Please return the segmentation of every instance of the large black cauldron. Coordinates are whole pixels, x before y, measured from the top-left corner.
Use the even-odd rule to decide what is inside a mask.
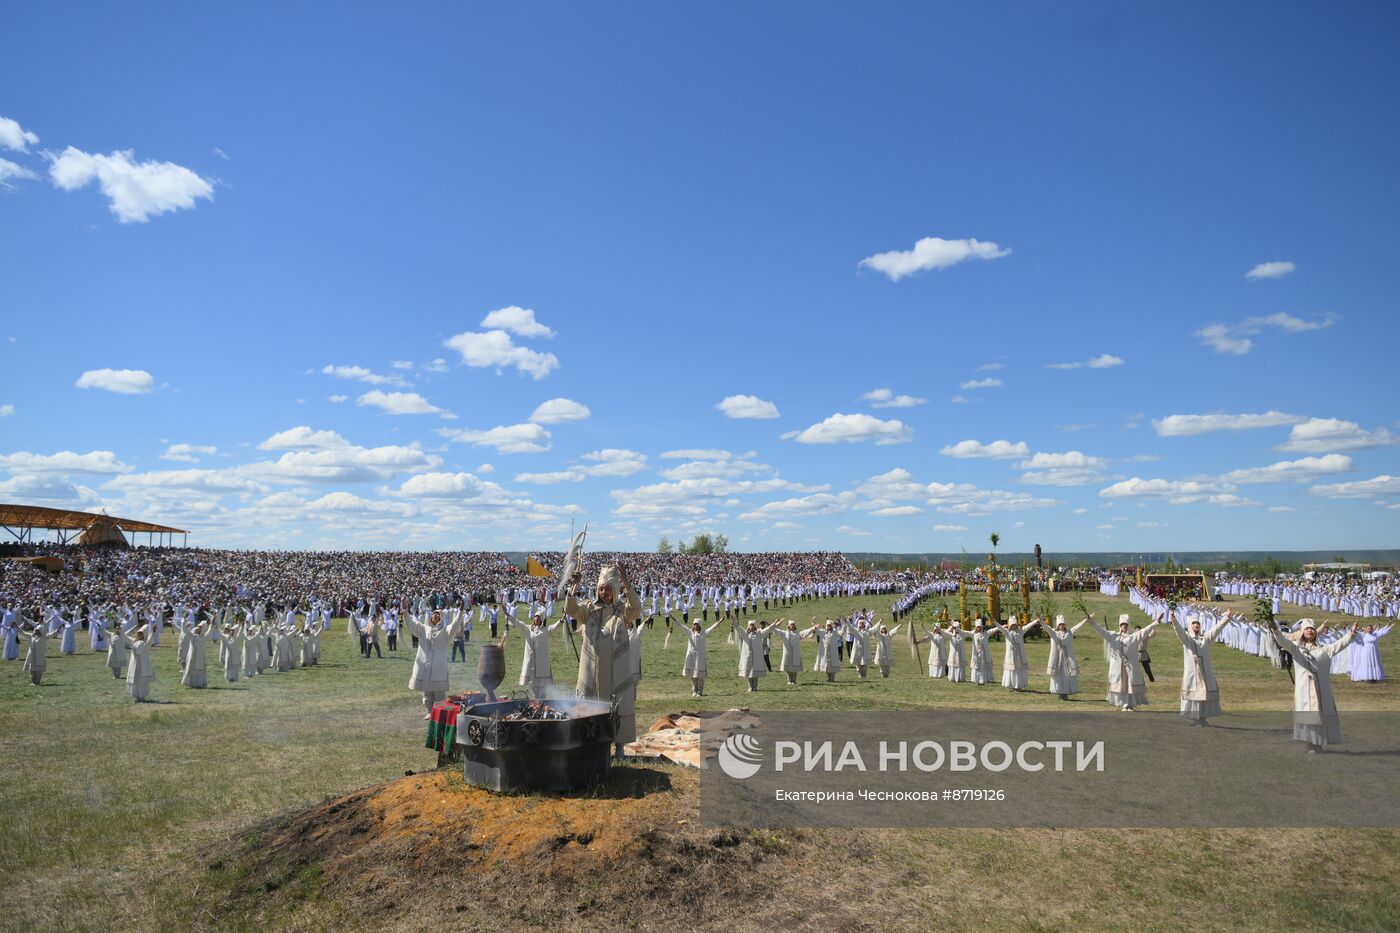
[[[565,719],[508,719],[530,703],[520,699],[477,704],[463,709],[459,716],[456,741],[463,754],[463,772],[466,783],[500,792],[523,790],[570,791],[590,786],[607,779],[616,724],[611,703],[585,699],[550,700],[548,705],[567,714]]]

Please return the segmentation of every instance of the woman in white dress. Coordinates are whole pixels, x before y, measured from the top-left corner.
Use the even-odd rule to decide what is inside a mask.
[[[932,631],[925,629],[925,634],[916,641],[920,643],[927,643],[930,647],[927,672],[929,678],[942,678],[947,676],[948,667],[947,652],[950,641],[950,637],[938,622]]]
[[[971,659],[972,667],[972,681],[978,685],[985,685],[992,682],[993,676],[993,665],[990,653],[988,639],[983,620],[976,619],[971,637],[972,645]]]
[[[1002,686],[1017,692],[1025,690],[1029,684],[1029,665],[1024,643],[1024,634],[1041,624],[1036,619],[1022,629],[1016,616],[1012,615],[1007,626],[1003,626],[994,621],[992,626],[1002,634],[1005,640]]]
[[[47,666],[47,638],[54,637],[45,634],[43,625],[37,622],[30,626],[25,626],[21,624],[20,628],[30,639],[25,658],[23,670],[30,673],[31,685],[40,685]]]
[[[121,679],[124,675],[128,660],[127,640],[118,636],[123,634],[121,620],[113,613],[110,620],[106,665],[111,672],[114,679]]]
[[[825,674],[827,683],[835,682],[837,673],[841,667],[840,655],[843,633],[832,620],[827,620],[825,627],[814,632],[818,647],[814,671]]]
[[[786,675],[788,685],[797,685],[797,674],[804,670],[803,660],[801,654],[801,641],[817,630],[815,623],[806,630],[798,631],[796,621],[787,620],[785,628],[778,631],[782,642],[782,652],[780,668]]]
[[[880,670],[882,678],[888,679],[895,661],[893,638],[897,633],[904,623],[900,623],[891,629],[884,625],[880,625],[875,635],[875,645],[874,660]]]
[[[1350,644],[1356,636],[1356,623],[1340,638],[1325,646],[1318,643],[1316,626],[1312,619],[1306,618],[1297,622],[1298,642],[1281,636],[1275,627],[1270,633],[1280,649],[1294,658],[1295,684],[1293,739],[1307,743],[1310,754],[1342,741],[1339,718],[1330,683],[1332,658]]]
[[[683,662],[683,675],[692,681],[692,697],[704,697],[703,689],[707,674],[707,638],[723,621],[718,620],[706,629],[699,620],[694,620],[687,634],[687,647]]]
[[[521,634],[524,645],[521,672],[517,685],[529,688],[537,699],[544,699],[552,686],[552,672],[550,654],[550,635],[562,624],[563,618],[546,627],[542,613],[537,613],[529,625],[521,622],[509,613],[507,617],[507,628],[516,630]]]
[[[1050,638],[1050,648],[1046,671],[1049,678],[1049,692],[1058,695],[1062,701],[1068,701],[1070,696],[1075,695],[1079,692],[1078,680],[1079,666],[1074,646],[1074,636],[1086,622],[1082,621],[1071,628],[1067,626],[1064,616],[1056,616],[1055,626],[1047,632]]]
[[[950,683],[965,683],[968,678],[967,636],[959,623],[955,625],[950,625],[946,631],[948,640],[947,657],[947,677]]]
[[[244,638],[241,625],[236,624],[227,624],[221,628],[221,641],[223,664],[226,683],[234,683],[238,681],[244,653]]]
[[[1180,715],[1200,726],[1209,726],[1208,717],[1220,715],[1219,689],[1211,659],[1210,645],[1229,622],[1231,613],[1227,610],[1221,620],[1207,631],[1203,631],[1198,617],[1192,617],[1187,629],[1173,615],[1170,619],[1172,626],[1183,646],[1183,667]]]
[[[207,686],[206,651],[207,638],[213,622],[205,621],[194,624],[186,622],[182,632],[186,649],[186,657],[181,682],[184,686],[201,690]]]
[[[862,620],[850,630],[853,636],[850,645],[850,662],[857,670],[858,676],[862,679],[868,678],[868,667],[871,662],[871,639],[872,631],[868,622]]]
[[[443,625],[441,612],[433,611],[426,624],[415,617],[410,617],[409,630],[419,639],[414,665],[408,686],[412,690],[420,692],[425,713],[424,720],[430,718],[433,706],[445,698],[449,687],[449,672],[450,646],[460,629],[462,622],[460,614],[453,612],[454,618],[449,624]]]
[[[738,675],[748,681],[748,692],[757,692],[759,678],[765,676],[768,672],[762,661],[762,642],[777,626],[777,621],[761,629],[751,619],[741,631],[735,622],[731,623],[740,649],[738,669]]]
[[[150,657],[151,644],[147,639],[147,627],[143,626],[129,636],[124,635],[130,654],[127,671],[126,682],[126,694],[137,702],[144,702],[149,694],[150,686],[155,677]]]
[[[1105,651],[1108,663],[1108,686],[1106,701],[1124,711],[1130,712],[1141,706],[1148,705],[1146,686],[1140,658],[1141,648],[1160,622],[1155,620],[1145,627],[1130,632],[1129,616],[1123,613],[1119,618],[1118,633],[1107,631],[1089,616],[1085,620],[1105,642]]]

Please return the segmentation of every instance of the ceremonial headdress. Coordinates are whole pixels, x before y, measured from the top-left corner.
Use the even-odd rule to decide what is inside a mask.
[[[601,568],[598,580],[598,586],[608,585],[612,586],[615,593],[621,592],[621,577],[618,568],[614,565],[606,565]]]

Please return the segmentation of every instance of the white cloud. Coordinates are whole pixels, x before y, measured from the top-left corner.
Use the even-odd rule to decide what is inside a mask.
[[[746,395],[740,394],[727,397],[717,404],[716,408],[730,418],[739,419],[771,419],[779,417],[779,411],[775,404],[752,395]]]
[[[848,525],[841,525],[836,528],[836,532],[852,536],[858,537],[865,536],[870,536],[871,533]]]
[[[1058,363],[1046,364],[1047,368],[1063,370],[1071,370],[1083,368],[1099,369],[1108,368],[1124,365],[1125,361],[1121,358],[1110,354],[1104,353],[1089,360],[1081,362]]]
[[[893,282],[919,272],[948,268],[970,259],[992,260],[1010,255],[1011,249],[1003,249],[994,242],[971,239],[946,240],[938,237],[926,237],[917,241],[912,250],[878,253],[862,260],[858,265],[883,273]]]
[[[984,379],[966,381],[959,384],[959,388],[965,390],[972,390],[985,388],[998,387],[1003,385],[1002,380],[995,378],[989,377]]]
[[[590,417],[591,413],[588,407],[580,403],[564,398],[556,398],[545,401],[538,406],[529,417],[530,422],[545,424],[552,424],[574,422],[584,420]]]
[[[1236,431],[1275,427],[1297,424],[1310,420],[1304,416],[1296,415],[1271,410],[1261,414],[1231,414],[1173,415],[1151,422],[1160,436],[1190,436],[1224,430]]]
[[[502,454],[545,452],[552,448],[552,437],[550,432],[537,424],[526,423],[507,426],[497,426],[487,430],[451,429],[439,429],[438,434],[453,441],[468,443],[478,447],[485,446],[494,448]]]
[[[926,503],[935,506],[936,511],[951,514],[974,516],[986,515],[1000,511],[1021,511],[1055,506],[1060,504],[1059,500],[1034,496],[1023,493],[1000,490],[982,490],[971,484],[950,484],[930,483],[928,489],[930,496]]]
[[[540,337],[551,338],[556,334],[552,329],[536,321],[534,310],[511,306],[492,311],[482,320],[480,326],[489,330],[501,330],[508,331],[527,338]]]
[[[1220,480],[1226,483],[1306,482],[1331,474],[1350,471],[1352,467],[1352,458],[1339,454],[1329,454],[1321,457],[1305,457],[1297,460],[1276,462],[1270,466],[1235,470],[1221,475]]]
[[[930,486],[914,480],[912,474],[906,469],[897,467],[883,474],[879,474],[857,485],[856,492],[878,502],[918,499],[925,498],[929,493]]]
[[[232,493],[267,491],[265,486],[232,470],[189,469],[185,470],[156,471],[118,476],[104,485],[123,492],[135,492],[178,495],[185,492],[194,492],[217,496]]]
[[[193,171],[177,164],[157,161],[134,162],[134,151],[116,151],[107,155],[89,154],[69,145],[61,154],[47,156],[51,159],[50,176],[56,187],[69,191],[82,188],[95,180],[110,203],[110,208],[121,223],[145,222],[152,216],[175,210],[193,208],[198,199],[212,199],[213,186]]]
[[[852,493],[831,494],[827,493],[818,493],[812,495],[797,497],[766,503],[753,510],[739,515],[740,520],[751,521],[762,521],[777,517],[808,516],[830,514],[847,510],[855,500]]]
[[[140,370],[117,370],[106,368],[82,372],[75,384],[78,388],[103,390],[121,394],[149,394],[154,388],[154,380],[150,373]]]
[[[734,456],[730,451],[718,449],[695,449],[680,449],[666,451],[659,455],[663,459],[710,460],[728,460]]]
[[[933,527],[933,531],[941,533],[955,533],[969,531],[966,526],[955,524],[938,524]]]
[[[476,468],[476,472],[484,475],[493,473],[495,469],[493,465],[489,463],[482,463]]]
[[[425,371],[435,373],[444,373],[448,371],[450,367],[445,359],[440,358],[436,358],[421,366]]]
[[[120,461],[113,451],[97,450],[84,454],[64,450],[50,455],[45,455],[22,451],[0,456],[0,467],[16,474],[61,473],[102,474],[122,474],[131,472],[132,467]]]
[[[6,159],[0,158],[0,189],[14,189],[13,181],[34,179],[38,177],[34,172],[16,163]]]
[[[348,400],[348,396],[339,394],[334,394],[327,397],[327,400],[333,403],[342,403]]]
[[[16,411],[14,404],[4,404],[0,406],[0,418],[13,416]]]
[[[349,442],[336,432],[328,430],[316,431],[307,426],[299,426],[272,435],[258,445],[261,450],[321,450],[350,447]]]
[[[1268,316],[1249,317],[1236,325],[1212,324],[1197,330],[1195,334],[1203,345],[1209,347],[1220,354],[1240,355],[1247,354],[1253,347],[1252,337],[1267,328],[1273,328],[1289,335],[1331,327],[1336,322],[1336,316],[1328,312],[1319,320],[1306,320],[1281,311]]]
[[[217,447],[213,446],[179,443],[169,445],[160,458],[169,461],[197,463],[200,455],[213,455],[217,453]]]
[[[392,360],[390,364],[392,368],[402,370],[409,370],[413,369],[414,365],[412,361],[402,360]]]
[[[800,443],[809,444],[851,443],[873,440],[877,446],[904,443],[912,440],[912,430],[899,420],[882,420],[866,414],[847,414],[837,413],[799,432],[791,432],[782,436],[786,439],[793,439]]]
[[[580,482],[586,478],[583,472],[576,470],[566,470],[562,471],[531,473],[519,473],[515,475],[514,480],[519,483],[542,485],[566,482]]]
[[[303,450],[291,450],[274,461],[261,461],[233,468],[229,472],[267,482],[359,482],[387,479],[401,472],[420,472],[433,469],[441,464],[441,458],[426,453],[417,447],[388,445],[374,448],[345,445]]]
[[[581,459],[589,462],[593,465],[576,468],[590,476],[628,476],[646,469],[646,455],[628,449],[606,448],[583,454]]]
[[[904,408],[913,407],[924,404],[929,400],[925,398],[920,398],[907,395],[896,395],[888,388],[881,388],[865,393],[861,398],[871,402],[873,408]]]
[[[482,333],[467,332],[456,335],[445,341],[444,345],[458,352],[465,365],[476,368],[495,368],[498,372],[508,367],[513,367],[537,380],[542,379],[559,366],[559,359],[552,353],[543,353],[514,344],[510,334],[503,330],[490,330]]]
[[[979,372],[984,371],[997,371],[1003,369],[1005,365],[1004,363],[996,362],[983,364],[978,366],[975,371]]]
[[[870,514],[874,516],[889,517],[905,516],[922,513],[922,509],[916,506],[890,506],[871,511]]]
[[[387,494],[396,497],[414,498],[479,500],[486,499],[501,502],[509,501],[509,497],[499,485],[479,479],[471,473],[426,472],[408,478],[396,489],[383,491]]]
[[[1015,469],[1031,471],[1023,474],[1021,482],[1036,485],[1075,486],[1102,482],[1107,462],[1104,458],[1093,456],[1075,450],[1062,453],[1037,453],[1030,458],[1015,464]]]
[[[1272,261],[1258,264],[1249,270],[1244,276],[1250,280],[1257,280],[1279,278],[1295,271],[1296,265],[1290,261]]]
[[[1397,438],[1384,428],[1373,431],[1365,431],[1355,422],[1326,418],[1311,418],[1293,426],[1287,441],[1275,448],[1280,451],[1314,453],[1368,448],[1396,443]]]
[[[378,408],[391,415],[409,415],[442,413],[444,410],[430,404],[421,394],[410,392],[384,392],[380,390],[372,390],[361,395],[356,401],[356,406]]]
[[[708,477],[729,478],[736,478],[746,474],[772,472],[773,468],[764,464],[760,464],[748,459],[731,457],[723,459],[705,459],[688,461],[660,472],[664,478],[676,480],[704,478]]]
[[[328,364],[321,369],[321,373],[339,378],[355,380],[374,385],[386,385],[405,386],[406,382],[399,375],[380,375],[364,367],[356,365],[332,365]]]
[[[1273,506],[1269,507],[1268,511],[1274,513],[1288,513],[1296,511],[1294,508],[1287,506]]]
[[[1200,340],[1202,344],[1213,349],[1218,353],[1240,355],[1248,353],[1253,348],[1253,341],[1245,337],[1233,336],[1230,328],[1220,324],[1212,324],[1198,330],[1195,334]]]
[[[1159,479],[1144,480],[1136,476],[1109,486],[1099,491],[1099,496],[1112,499],[1123,498],[1163,499],[1172,504],[1210,504],[1227,507],[1260,505],[1258,503],[1234,494],[1232,486],[1211,480],[1196,480],[1174,481]]]
[[[941,448],[939,452],[945,456],[966,459],[1004,459],[1029,456],[1029,447],[1023,442],[1013,443],[1003,439],[984,444],[976,440],[969,439]]]
[[[9,501],[19,501],[30,504],[73,509],[81,509],[101,504],[101,497],[93,490],[73,483],[64,477],[53,475],[28,474],[15,476],[0,483],[0,498]]]
[[[1089,509],[1081,507],[1072,510],[1072,514],[1079,515],[1087,514]]]
[[[340,513],[384,513],[401,516],[406,516],[412,514],[412,509],[407,504],[366,499],[344,491],[337,491],[326,494],[318,499],[306,503],[303,510],[309,513],[325,512]]]
[[[1371,479],[1341,483],[1314,485],[1309,490],[1312,494],[1332,498],[1369,498],[1377,496],[1400,494],[1400,477],[1380,475]]]
[[[21,152],[27,152],[30,145],[36,145],[39,141],[38,135],[30,131],[24,130],[18,122],[10,118],[0,117],[0,147]]]

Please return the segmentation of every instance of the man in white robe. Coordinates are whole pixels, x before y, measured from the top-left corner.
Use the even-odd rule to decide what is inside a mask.
[[[581,577],[581,568],[573,574],[564,608],[565,615],[577,622],[582,642],[576,692],[578,696],[616,702],[618,721],[614,737],[616,757],[621,758],[626,744],[636,740],[635,686],[630,643],[630,626],[641,618],[640,602],[628,583],[624,567],[611,565],[601,568],[594,599],[579,602],[574,590]]]

